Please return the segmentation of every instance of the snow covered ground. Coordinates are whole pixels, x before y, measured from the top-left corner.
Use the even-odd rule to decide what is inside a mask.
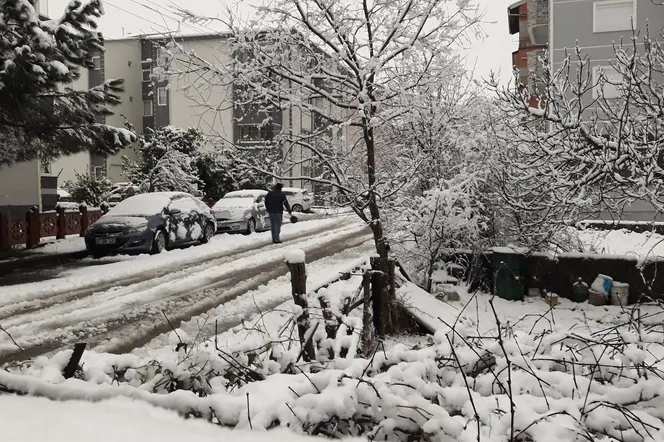
[[[216,258],[265,246],[273,247],[269,231],[246,236],[234,235],[218,235],[209,244],[183,249],[177,249],[153,256],[148,255],[109,257],[98,260],[87,259],[92,263],[98,264],[104,263],[103,272],[96,266],[71,269],[60,275],[57,280],[23,284],[19,287],[9,286],[0,287],[0,307],[9,304],[43,298],[84,289],[89,289],[104,284],[122,283],[128,279],[138,277],[145,280],[149,276],[160,276],[154,272],[161,274],[180,270],[186,266],[204,263]],[[282,237],[284,241],[289,241],[309,235],[322,234],[338,226],[359,225],[356,219],[324,219],[283,226]]]
[[[23,350],[21,354],[30,355],[44,353],[83,340],[92,345],[103,345],[105,349],[115,351],[131,348],[168,326],[165,317],[172,321],[186,320],[232,299],[257,286],[287,272],[283,259],[284,254],[289,248],[298,247],[310,253],[314,259],[320,259],[337,249],[343,250],[366,241],[369,237],[366,225],[342,222],[341,226],[278,245],[272,245],[259,250],[251,249],[183,268],[184,259],[168,261],[169,267],[158,276],[144,272],[138,282],[115,285],[105,290],[81,292],[63,290],[53,293],[62,287],[75,286],[79,274],[68,282],[66,277],[53,283],[41,283],[10,287],[0,299],[0,323]],[[17,345],[5,334],[0,334],[0,355],[17,353]],[[134,273],[141,270],[134,260],[120,263],[120,270]],[[200,247],[195,249],[213,257],[215,251]],[[174,254],[176,259],[193,249],[163,255]],[[261,235],[256,235],[253,243],[262,242]],[[97,276],[110,278],[115,275],[105,273]],[[191,255],[198,262],[203,261],[201,256]],[[84,269],[89,274],[96,269]],[[155,265],[147,259],[144,264]]]
[[[584,252],[607,254],[628,255],[640,259],[664,257],[664,236],[653,232],[638,233],[623,229],[619,230],[595,230],[587,229],[578,231],[579,237],[585,248]]]
[[[416,346],[397,343],[378,348],[366,359],[354,355],[361,334],[361,312],[341,316],[338,335],[328,345],[322,328],[315,331],[321,349],[331,349],[337,356],[331,361],[320,351],[317,362],[290,369],[300,353],[293,317],[301,313],[290,301],[270,312],[264,311],[212,339],[196,341],[193,323],[164,340],[131,355],[113,355],[90,352],[85,354],[79,379],[63,380],[61,372],[71,353],[69,351],[0,373],[0,383],[8,388],[56,399],[101,401],[104,408],[127,403],[129,397],[185,415],[198,415],[235,430],[289,428],[294,431],[339,436],[363,431],[374,439],[405,440],[412,436],[419,440],[503,442],[509,440],[552,442],[581,440],[664,441],[664,380],[660,377],[663,336],[661,309],[654,306],[642,306],[638,322],[636,313],[614,307],[594,307],[562,300],[553,310],[539,298],[520,303],[495,299],[492,307],[488,295],[473,296],[461,290],[462,300],[451,305],[461,316],[451,337],[447,327],[432,337],[418,339]],[[309,297],[313,321],[323,319],[316,302],[319,295],[329,300],[334,317],[338,315],[345,300],[357,296],[362,277],[358,275],[332,284]],[[425,313],[437,317],[450,310],[450,305],[429,301]],[[484,351],[494,361],[485,368],[479,362]],[[312,270],[312,280],[320,277],[324,270]],[[267,284],[264,293],[271,292],[279,283]],[[181,341],[189,346],[173,348]],[[46,409],[44,401],[34,406]]]
[[[215,442],[226,440],[237,442],[313,442],[321,439],[295,434],[285,429],[268,432],[233,431],[199,420],[185,419],[174,412],[153,406],[141,401],[125,398],[115,398],[94,403],[80,401],[55,402],[44,398],[13,396],[5,395],[0,397],[0,412],[3,422],[3,435],[6,439],[24,442],[42,442],[47,440],[53,442],[107,442],[128,441],[157,442],[181,442],[185,440],[200,442]]]

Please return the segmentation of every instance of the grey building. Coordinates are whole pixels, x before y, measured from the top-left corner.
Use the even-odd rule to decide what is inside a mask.
[[[515,65],[523,68],[527,63],[527,73],[522,74],[522,82],[532,90],[536,89],[534,78],[541,67],[537,59],[548,49],[551,66],[554,72],[563,66],[568,55],[572,57],[573,69],[575,56],[574,51],[578,46],[581,57],[589,60],[588,66],[590,77],[593,83],[602,71],[609,79],[616,74],[611,64],[615,61],[615,45],[625,44],[632,45],[631,39],[635,34],[642,38],[647,31],[653,37],[660,38],[664,27],[664,5],[659,5],[651,0],[521,0],[507,9],[510,19],[510,33],[520,32],[520,42],[527,41],[529,50],[525,51],[520,43],[520,52],[528,52],[521,57],[526,59]],[[636,201],[621,214],[623,219],[646,221],[661,218],[650,204],[642,201]],[[611,94],[618,94],[618,90],[610,90],[610,86],[604,86],[604,96],[611,99]],[[637,50],[643,50],[643,42],[637,40],[636,45]],[[600,214],[601,218],[610,218],[611,214]],[[596,89],[588,93],[596,94]],[[517,19],[521,25],[517,26]]]

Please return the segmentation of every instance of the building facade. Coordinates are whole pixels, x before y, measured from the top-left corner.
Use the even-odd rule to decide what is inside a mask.
[[[601,71],[610,79],[617,74],[611,65],[615,60],[615,46],[624,43],[631,46],[634,33],[642,38],[648,30],[653,37],[660,37],[664,26],[664,6],[649,0],[524,0],[516,3],[508,8],[509,32],[513,34],[519,33],[519,50],[513,53],[513,65],[520,70],[520,83],[534,92],[538,92],[535,77],[541,66],[538,62],[543,51],[548,51],[551,67],[554,72],[563,66],[568,56],[572,56],[572,67],[576,56],[574,52],[578,48],[581,58],[589,60],[588,68],[591,80],[595,83]],[[637,201],[626,207],[622,219],[645,221],[661,218],[650,204],[644,201]],[[611,98],[611,93],[619,94],[618,90],[609,90],[605,86],[604,97]],[[643,50],[643,42],[636,40],[636,50]],[[612,214],[600,212],[599,218],[611,218]],[[588,93],[596,94],[595,90]]]
[[[117,126],[124,124],[125,116],[139,134],[169,125],[185,128],[195,127],[201,130],[209,139],[208,150],[224,144],[231,144],[251,149],[261,149],[282,133],[287,132],[293,138],[313,132],[324,124],[320,117],[293,107],[267,112],[259,106],[236,106],[237,86],[228,68],[234,63],[229,36],[223,34],[184,36],[166,40],[163,35],[134,37],[106,41],[104,59],[106,78],[124,78],[125,91],[122,97],[122,104],[113,109],[114,115],[106,121]],[[313,176],[316,172],[316,164],[300,145],[287,143],[282,146],[283,161],[291,165],[282,169],[284,175],[294,177]],[[112,181],[123,181],[122,160],[123,156],[134,157],[131,148],[107,159],[108,178]],[[294,179],[287,182],[289,186],[311,188],[311,182]],[[179,49],[173,52],[167,48],[175,42]],[[336,138],[342,135],[332,134]]]

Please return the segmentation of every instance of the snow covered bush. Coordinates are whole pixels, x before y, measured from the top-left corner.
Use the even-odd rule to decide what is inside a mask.
[[[475,247],[480,245],[481,236],[487,225],[487,217],[483,215],[483,207],[480,195],[482,177],[472,172],[461,171],[449,181],[441,180],[437,186],[425,191],[423,196],[415,198],[413,206],[403,216],[399,223],[404,225],[401,229],[407,231],[407,237],[402,239],[398,250],[405,258],[410,266],[415,268],[420,281],[429,292],[432,287],[432,277],[435,269],[449,249]]]
[[[67,181],[63,184],[63,188],[70,193],[73,200],[79,203],[84,203],[90,206],[99,207],[105,200],[111,190],[112,184],[106,177],[99,178],[90,174],[83,174],[75,173],[76,181]]]
[[[224,150],[220,150],[208,153],[202,153],[196,160],[198,174],[202,183],[202,189],[206,197],[215,201],[221,198],[228,192],[245,189],[260,189],[265,187],[267,177],[249,166],[248,162],[259,160],[256,158],[248,158],[247,153]],[[260,152],[254,156],[259,157]]]
[[[123,173],[129,180],[137,185],[145,192],[168,191],[180,191],[190,193],[197,196],[201,194],[200,190],[201,182],[198,176],[197,161],[204,140],[200,131],[192,128],[186,130],[173,126],[167,126],[154,130],[150,130],[148,134],[141,136],[136,150],[138,158],[136,162],[124,157]]]
[[[223,427],[260,430],[287,427],[297,432],[334,438],[361,434],[372,440],[417,441],[595,441],[656,442],[664,437],[662,358],[664,351],[660,308],[642,316],[635,310],[621,313],[622,321],[597,328],[562,321],[556,309],[503,322],[503,313],[493,309],[497,299],[481,294],[486,315],[494,318],[492,323],[482,323],[465,314],[456,324],[414,344],[375,345],[365,358],[354,356],[358,340],[357,315],[344,318],[333,347],[340,350],[350,343],[349,352],[337,352],[334,358],[321,357],[312,363],[297,362],[301,351],[294,335],[296,308],[274,312],[284,319],[274,323],[262,315],[234,330],[236,345],[224,348],[218,340],[198,343],[183,335],[173,341],[177,352],[161,361],[133,355],[88,354],[77,375],[81,380],[63,380],[61,373],[72,352],[65,351],[50,358],[38,358],[33,363],[12,365],[0,373],[0,385],[7,391],[28,392],[57,399],[97,400],[121,395],[136,398],[190,417],[204,418]],[[336,311],[355,290],[360,278],[355,277],[324,289]]]

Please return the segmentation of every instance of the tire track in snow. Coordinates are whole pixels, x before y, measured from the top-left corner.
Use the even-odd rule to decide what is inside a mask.
[[[56,305],[38,312],[36,319],[34,313],[8,319],[3,326],[23,347],[22,352],[13,346],[6,336],[0,336],[0,363],[16,360],[23,360],[82,341],[92,344],[104,341],[113,342],[114,333],[124,335],[120,348],[132,348],[148,341],[170,329],[161,312],[165,311],[174,324],[190,319],[286,273],[287,269],[283,263],[283,246],[241,258],[225,264],[190,275],[181,276],[179,280],[166,282],[161,285],[128,295],[128,299],[113,297],[113,290],[84,299],[87,308],[75,302]],[[309,239],[287,245],[291,247],[300,247],[307,251],[310,260],[316,260],[367,241],[369,237],[366,226],[345,226],[334,230],[313,242]],[[159,291],[169,287],[170,292],[166,297]],[[101,297],[108,296],[105,302]]]
[[[44,309],[57,304],[91,296],[100,292],[125,288],[131,290],[139,289],[144,290],[162,283],[168,280],[176,280],[182,277],[181,274],[185,272],[196,272],[221,265],[238,258],[253,253],[257,250],[276,250],[293,246],[290,242],[279,245],[270,244],[267,239],[260,242],[225,250],[211,257],[207,256],[198,259],[188,260],[183,265],[173,264],[145,273],[141,273],[132,277],[112,278],[104,282],[83,287],[75,290],[65,289],[41,297],[13,302],[0,298],[0,324],[4,324],[6,319],[17,315],[21,315]],[[330,232],[330,226],[324,225],[306,231],[285,236],[286,241],[305,239],[321,234],[326,235]],[[341,222],[344,224],[336,229],[347,228],[353,224]],[[12,286],[18,292],[22,291],[20,286]]]

